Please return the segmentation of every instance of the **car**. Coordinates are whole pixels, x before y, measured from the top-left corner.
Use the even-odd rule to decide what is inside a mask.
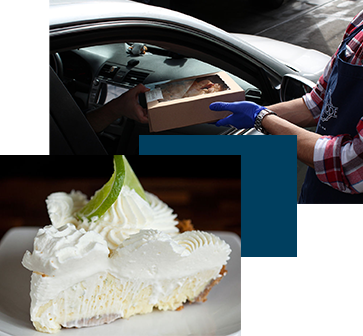
[[[154,133],[150,133],[148,125],[123,117],[111,124],[97,136],[84,117],[88,111],[101,106],[107,102],[107,89],[120,93],[140,83],[146,84],[221,71],[226,71],[245,92],[246,99],[262,105],[270,105],[284,99],[292,99],[310,90],[321,74],[330,57],[320,52],[261,37],[229,33],[195,18],[168,9],[126,0],[72,0],[68,1],[50,0],[50,154],[138,154],[138,135],[168,134],[249,135],[261,135],[254,129],[237,130],[229,127],[217,127],[213,124],[200,124]],[[146,52],[135,52],[147,48]]]
[[[261,0],[257,1],[245,0],[235,0],[228,2],[237,6],[240,10],[244,9],[248,6],[261,6],[266,9],[275,9],[280,7],[286,0]],[[179,11],[182,8],[187,8],[187,9],[195,7],[196,4],[192,2],[186,3],[186,1],[180,2],[182,1],[164,0],[132,0],[134,1],[152,5],[174,9],[178,8]],[[208,2],[198,2],[203,6],[211,6],[215,7],[220,5],[220,2],[211,0],[206,1]]]

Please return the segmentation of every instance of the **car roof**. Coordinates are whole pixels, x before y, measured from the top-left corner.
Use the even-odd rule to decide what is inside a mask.
[[[50,31],[73,26],[80,26],[88,24],[110,22],[114,20],[131,21],[136,22],[140,21],[145,22],[159,22],[164,25],[176,26],[180,29],[185,29],[199,35],[209,36],[210,39],[223,41],[223,42],[235,47],[237,46],[253,56],[254,52],[254,48],[250,44],[238,39],[229,33],[219,28],[191,16],[164,8],[145,4],[127,0],[49,0],[50,9],[49,19]]]
[[[285,65],[275,58],[254,46],[247,41],[241,36],[231,34],[221,29],[191,16],[164,8],[145,4],[127,0],[49,0],[50,9],[49,22],[51,31],[64,28],[75,26],[79,27],[85,25],[116,21],[145,22],[155,23],[160,22],[160,24],[170,26],[178,26],[178,29],[184,29],[195,34],[204,36],[215,41],[223,41],[223,45],[227,44],[242,51],[246,54],[253,58],[270,65],[270,67],[276,69],[282,66],[281,71],[285,72]]]
[[[184,25],[205,31],[213,32],[213,34],[219,33],[227,35],[227,33],[220,29],[207,23],[187,15],[161,7],[153,6],[128,0],[49,0],[50,10],[50,27],[69,25],[73,23],[94,22],[120,18],[127,19],[135,19],[159,21],[173,23],[177,22],[179,24]]]
[[[60,28],[74,26],[78,26],[115,20],[129,20],[134,22],[141,21],[145,22],[149,21],[154,23],[159,22],[164,25],[177,26],[181,29],[185,28],[188,32],[192,31],[196,34],[207,36],[214,40],[219,40],[232,46],[237,46],[246,53],[253,55],[256,49],[248,43],[219,28],[191,16],[168,9],[127,0],[49,0],[50,7],[49,22],[51,31]]]

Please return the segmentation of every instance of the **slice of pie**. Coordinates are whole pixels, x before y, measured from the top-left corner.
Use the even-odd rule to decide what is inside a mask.
[[[52,224],[40,229],[35,239],[33,253],[27,251],[23,258],[23,266],[32,271],[31,286],[31,320],[38,331],[53,333],[62,328],[93,326],[111,322],[119,318],[128,318],[132,315],[150,313],[153,309],[166,310],[175,310],[182,309],[185,302],[204,302],[211,288],[220,281],[226,273],[225,267],[231,251],[229,245],[213,234],[196,230],[180,232],[178,228],[191,227],[190,221],[178,222],[176,216],[168,206],[155,196],[146,192],[144,198],[127,185],[123,185],[117,199],[102,216],[89,219],[79,216],[80,211],[88,202],[85,195],[79,192],[51,194],[47,200],[48,210]]]

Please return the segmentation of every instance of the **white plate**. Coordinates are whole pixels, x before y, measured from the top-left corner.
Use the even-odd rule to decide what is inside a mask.
[[[235,336],[240,335],[241,325],[241,261],[240,257],[241,241],[237,235],[227,232],[213,232],[228,243],[232,250],[231,257],[227,266],[228,274],[210,293],[206,302],[202,304],[186,304],[184,309],[180,311],[170,311],[164,312],[156,310],[150,314],[133,316],[129,319],[120,319],[110,324],[94,327],[78,329],[62,329],[58,335],[78,335],[97,336],[101,335],[163,336]],[[34,329],[29,318],[30,297],[29,297],[31,273],[20,264],[25,250],[33,251],[33,240],[37,232],[38,228],[15,228],[8,231],[2,240],[0,246],[0,336],[12,335],[17,336],[37,336],[42,335]]]

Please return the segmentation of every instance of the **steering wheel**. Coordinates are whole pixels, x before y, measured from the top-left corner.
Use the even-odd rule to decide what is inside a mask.
[[[59,53],[55,53],[50,55],[51,59],[50,61],[53,68],[55,72],[61,80],[62,82],[63,80],[63,63]]]

